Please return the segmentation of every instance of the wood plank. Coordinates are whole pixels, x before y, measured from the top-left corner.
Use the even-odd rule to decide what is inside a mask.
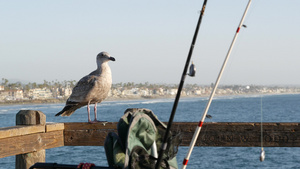
[[[110,122],[90,123],[74,122],[70,122],[72,123],[64,123],[64,126],[65,130],[86,130],[93,129],[91,130],[98,129],[116,129],[117,122]]]
[[[64,138],[64,145],[67,146],[96,146],[103,146],[106,137],[109,132],[117,132],[117,122],[110,122],[106,123],[96,123],[92,124],[88,123],[65,123]]]
[[[64,146],[63,136],[63,132],[62,130],[60,131],[56,131],[44,133],[38,133],[27,135],[12,137],[1,139],[0,140],[0,158],[1,158],[14,155],[27,153],[39,151],[40,150],[52,148]]]
[[[46,131],[47,132],[60,130],[64,130],[64,123],[57,123],[47,122],[45,127],[47,128],[45,129]]]
[[[205,123],[204,124],[199,137],[196,143],[196,146],[211,146],[234,147],[257,147],[261,146],[260,137],[261,139],[260,123],[221,123]],[[103,146],[105,138],[109,132],[116,132],[116,128],[117,122],[113,123],[108,123],[105,127],[101,124],[75,123],[65,123],[65,129],[64,134],[65,146]],[[300,123],[264,123],[263,131],[264,147],[300,147]],[[189,146],[195,130],[198,123],[184,122],[175,122],[172,131],[177,132],[181,132],[183,140],[181,146]]]
[[[196,143],[196,146],[211,146],[234,147],[257,147],[261,146],[261,128],[260,123],[205,123],[202,129],[199,137]],[[264,123],[263,128],[263,139],[265,147],[300,147],[300,127],[299,123]],[[196,123],[192,124],[184,123],[177,123],[174,127],[175,131],[180,126],[181,132],[185,132],[183,139],[182,145],[188,146],[192,137],[197,124]],[[192,132],[186,132],[188,131],[194,131]]]
[[[116,130],[117,122],[110,122],[105,125],[99,123],[95,124],[83,123],[65,123],[65,130],[59,130],[62,128],[62,124],[53,124],[53,128],[49,127],[50,132],[44,133],[45,126],[38,125],[36,126],[18,126],[7,128],[2,128],[0,132],[4,138],[0,139],[0,158],[20,154],[38,151],[40,150],[64,146],[103,146],[105,138],[109,132],[117,132]],[[260,137],[260,123],[204,123],[204,124],[199,137],[196,143],[196,146],[208,146],[253,147],[261,146]],[[264,147],[300,147],[300,123],[264,123],[263,131]],[[198,123],[175,122],[172,131],[181,132],[183,140],[181,146],[188,146]],[[11,134],[7,134],[6,132],[11,132]],[[13,137],[6,137],[9,135]]]
[[[64,145],[67,146],[103,146],[104,144],[105,139],[109,132],[108,130],[85,130],[87,131],[82,130],[78,130],[70,131],[70,130],[64,132]]]
[[[43,125],[32,125],[28,126],[22,125],[18,125],[16,126],[10,127],[0,128],[0,139],[5,138],[19,136],[26,135],[34,133],[41,133],[45,132],[45,126]]]
[[[45,127],[45,125],[20,125],[9,127],[0,128],[0,139],[5,138],[19,136],[31,134],[36,133],[50,132],[51,131],[64,130],[64,123],[47,123]]]

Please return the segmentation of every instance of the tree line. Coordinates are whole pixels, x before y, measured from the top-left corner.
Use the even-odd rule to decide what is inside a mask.
[[[27,90],[37,88],[46,88],[50,89],[57,88],[69,87],[72,88],[76,85],[77,81],[73,80],[66,81],[68,80],[60,81],[56,80],[54,81],[50,81],[44,80],[43,83],[30,82],[26,84],[19,82],[9,82],[9,80],[5,78],[2,78],[2,82],[1,85],[5,87],[3,88],[6,90],[14,90],[18,89]],[[177,88],[177,84],[154,84],[147,82],[142,83],[126,82],[120,82],[118,83],[112,84],[112,88],[115,89],[120,88],[127,89],[134,88],[138,88],[142,89],[144,88],[153,89],[162,88],[166,89]],[[186,84],[185,87],[188,88],[192,88],[198,86],[200,86],[196,84]]]
[[[76,82],[75,80],[71,80],[67,81],[67,80],[61,82],[57,80],[50,81],[44,80],[43,83],[30,82],[26,84],[24,84],[20,82],[14,82],[10,83],[8,79],[2,78],[2,82],[1,85],[4,86],[4,90],[14,90],[18,89],[27,90],[37,88],[50,88],[48,89],[56,88],[69,87],[73,88],[76,84]]]

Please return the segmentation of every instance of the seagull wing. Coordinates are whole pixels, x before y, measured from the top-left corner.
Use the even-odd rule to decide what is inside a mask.
[[[95,86],[96,76],[92,75],[88,75],[79,80],[79,81],[73,89],[72,92],[71,96],[68,99],[65,106],[62,111],[61,111],[54,116],[58,116],[61,115],[64,116],[69,116],[74,113],[75,110],[88,104],[89,99],[88,97],[90,93],[94,87]]]
[[[95,86],[96,76],[92,75],[88,75],[79,80],[79,81],[73,89],[72,92],[71,96],[69,98],[67,103],[70,102],[87,102],[89,101],[88,96],[92,90],[93,90]]]

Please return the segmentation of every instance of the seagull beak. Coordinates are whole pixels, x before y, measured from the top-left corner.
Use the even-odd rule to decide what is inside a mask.
[[[113,57],[109,57],[109,60],[114,61],[115,61],[115,58]]]

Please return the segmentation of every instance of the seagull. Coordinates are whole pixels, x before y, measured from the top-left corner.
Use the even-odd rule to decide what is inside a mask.
[[[54,116],[69,116],[75,112],[78,109],[86,105],[87,105],[88,119],[88,123],[94,123],[98,122],[97,117],[97,103],[101,103],[108,95],[111,88],[112,82],[111,70],[108,64],[108,61],[115,61],[115,58],[110,56],[108,52],[102,52],[97,55],[96,59],[97,65],[97,69],[89,74],[80,79],[74,88],[73,87],[72,93],[67,100],[64,108],[58,113]],[[90,104],[94,104],[94,109],[95,117],[94,121],[91,121],[90,116]]]

